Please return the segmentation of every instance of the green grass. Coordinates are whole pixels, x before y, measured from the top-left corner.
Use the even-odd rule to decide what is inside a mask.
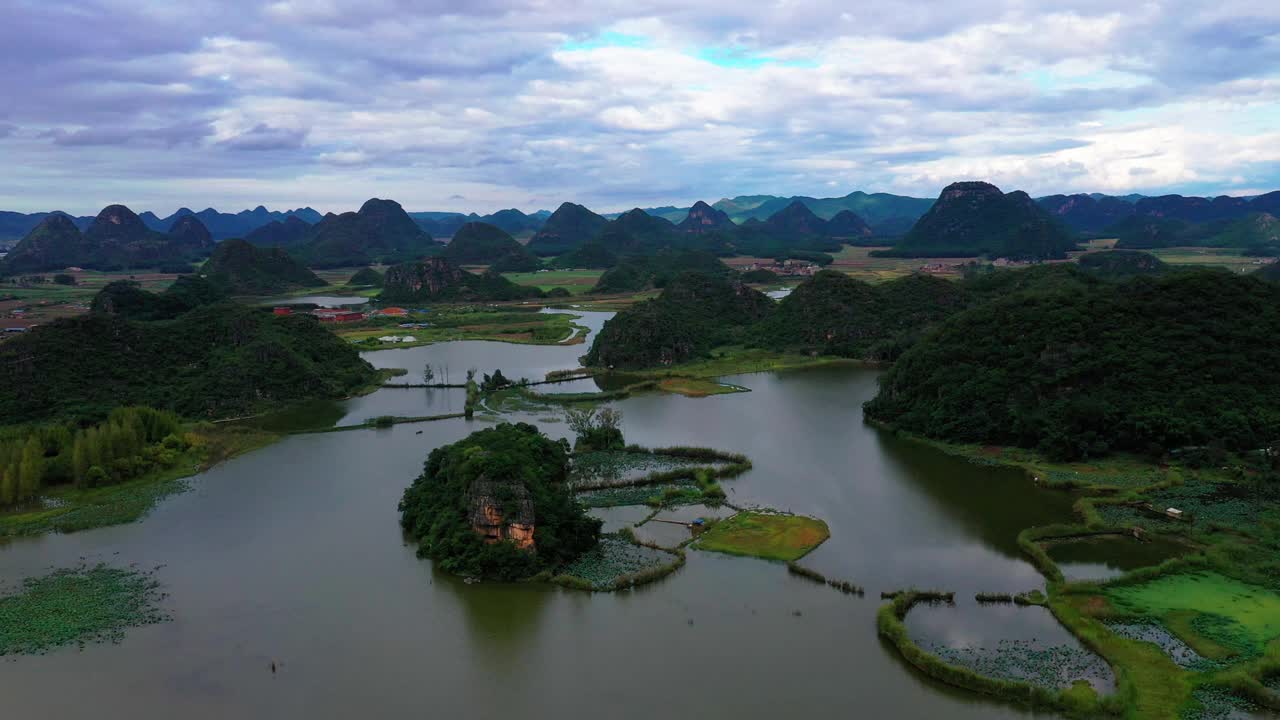
[[[545,291],[560,287],[564,288],[574,295],[586,293],[595,286],[599,278],[603,274],[603,270],[549,270],[544,272],[504,273],[503,276],[515,283],[528,286],[533,286]]]
[[[461,308],[441,308],[429,313],[391,321],[378,321],[374,324],[363,323],[335,327],[335,333],[366,350],[405,348],[450,341],[481,340],[538,345],[579,344],[586,340],[585,329],[575,324],[578,316],[562,313],[539,313],[535,310],[503,309],[465,307]],[[398,343],[382,343],[376,339],[382,336],[407,336],[415,337],[414,342]],[[398,328],[398,322],[428,322],[431,326],[427,328]]]
[[[1170,628],[1193,648],[1207,657],[1221,656],[1221,651],[1211,646],[1260,654],[1268,641],[1280,636],[1280,597],[1268,590],[1241,582],[1212,571],[1200,571],[1165,575],[1145,583],[1107,588],[1106,595],[1117,609],[1137,615],[1152,617],[1166,617],[1174,613]],[[1227,622],[1202,620],[1205,615],[1223,617]]]
[[[784,561],[798,560],[826,540],[830,535],[826,522],[803,516],[761,513],[745,511],[717,523],[700,536],[694,547],[698,549]]]
[[[149,574],[98,565],[90,568],[62,569],[42,577],[26,579],[17,592],[0,597],[0,655],[41,654],[60,646],[122,640],[126,628],[161,622],[168,618],[156,607],[160,597],[157,583]]]
[[[712,357],[659,369],[635,371],[626,374],[649,378],[710,378],[730,375],[839,364],[847,365],[860,363],[851,360],[826,356],[817,357],[804,355],[779,353],[766,350],[726,347],[712,351]]]

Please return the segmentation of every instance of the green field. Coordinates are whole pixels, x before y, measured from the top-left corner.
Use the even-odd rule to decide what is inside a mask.
[[[1147,251],[1171,265],[1180,266],[1194,265],[1220,267],[1237,272],[1251,272],[1260,268],[1259,258],[1245,256],[1242,249],[1232,248],[1175,247],[1177,248],[1160,248]]]
[[[1254,655],[1261,653],[1267,642],[1280,636],[1280,597],[1262,588],[1244,583],[1211,571],[1181,573],[1163,576],[1146,583],[1114,587],[1107,590],[1106,595],[1118,610],[1144,616],[1163,618],[1168,627],[1199,652],[1207,646],[1206,656],[1223,655],[1211,646],[1217,645],[1239,654]]]
[[[504,273],[504,277],[518,284],[537,287],[544,291],[549,291],[555,288],[563,288],[576,295],[585,293],[594,287],[599,278],[603,274],[603,270],[549,270],[538,272],[514,273]]]
[[[789,561],[798,560],[830,537],[826,523],[820,520],[802,516],[760,513],[744,511],[717,523],[699,537],[695,547],[699,549],[776,560]]]

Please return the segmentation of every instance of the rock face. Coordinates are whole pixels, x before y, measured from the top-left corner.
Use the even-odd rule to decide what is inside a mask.
[[[466,273],[449,259],[442,257],[433,257],[419,262],[397,265],[387,269],[384,281],[385,292],[400,297],[407,296],[418,297],[427,296],[431,297],[443,295],[447,290],[461,284]]]
[[[702,201],[698,201],[690,209],[687,217],[676,226],[679,231],[689,233],[705,233],[727,228],[732,228],[736,226],[728,215]]]
[[[488,545],[510,540],[521,550],[536,551],[534,536],[536,521],[533,501],[527,488],[519,483],[500,483],[484,478],[477,478],[469,487],[466,499],[473,531]]]

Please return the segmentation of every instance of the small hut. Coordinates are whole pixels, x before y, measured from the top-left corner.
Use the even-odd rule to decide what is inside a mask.
[[[521,549],[534,550],[535,513],[532,498],[527,488],[518,482],[500,482],[481,477],[473,481],[467,493],[467,498],[472,528],[488,544],[509,540]]]

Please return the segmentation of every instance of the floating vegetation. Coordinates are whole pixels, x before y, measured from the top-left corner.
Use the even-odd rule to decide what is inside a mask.
[[[980,592],[975,595],[975,600],[980,603],[1010,603],[1014,602],[1014,595],[1007,593],[990,593]]]
[[[1003,639],[998,641],[996,647],[954,647],[943,645],[932,645],[928,649],[946,663],[961,666],[983,675],[1000,679],[1025,682],[1051,689],[1067,689],[1077,680],[1105,679],[1110,677],[1110,669],[1101,657],[1085,649],[1065,645],[1041,646],[1032,641]]]
[[[1224,664],[1203,657],[1184,642],[1173,635],[1162,626],[1152,623],[1131,623],[1112,621],[1106,621],[1106,626],[1115,634],[1128,639],[1152,643],[1158,647],[1177,664],[1181,667],[1196,671],[1207,671],[1221,668]]]
[[[740,512],[732,517],[719,522],[700,536],[695,546],[699,549],[785,561],[796,561],[830,537],[829,529],[823,521],[803,516],[756,512]]]
[[[699,462],[688,458],[641,452],[613,451],[597,451],[574,455],[571,482],[576,485],[587,485],[594,486],[610,484],[622,485],[639,480],[651,473],[695,466]]]
[[[825,584],[846,594],[854,594],[860,596],[864,595],[864,589],[850,582],[830,579],[818,571],[800,565],[793,561],[788,561],[787,566],[789,573],[808,579],[821,584]]]
[[[1263,712],[1263,708],[1225,688],[1205,685],[1197,688],[1193,693],[1194,703],[1180,714],[1184,720],[1233,720],[1258,716],[1254,715]]]
[[[1014,595],[1012,599],[1015,604],[1022,606],[1034,605],[1041,606],[1045,605],[1047,600],[1042,591],[1038,590],[1031,591]]]
[[[692,496],[700,496],[700,487],[694,482],[680,482],[651,485],[640,485],[605,488],[578,493],[577,498],[584,507],[612,507],[616,506],[646,504],[671,492],[686,493]]]
[[[1233,527],[1239,527],[1256,524],[1261,513],[1274,505],[1275,498],[1258,494],[1241,484],[1197,482],[1188,482],[1183,484],[1162,489],[1150,495],[1154,507],[1159,510],[1169,507],[1176,507],[1192,517],[1198,523],[1211,523]]]
[[[1261,587],[1250,585],[1212,571],[1199,571],[1163,575],[1140,584],[1113,586],[1107,589],[1106,594],[1116,608],[1127,614],[1155,619],[1168,619],[1170,627],[1194,647],[1201,648],[1200,638],[1226,650],[1228,654],[1251,656],[1259,654],[1267,641],[1280,635],[1280,597]],[[1213,655],[1202,649],[1202,654]]]
[[[75,643],[81,646],[97,642],[121,642],[127,628],[166,621],[168,617],[156,606],[162,596],[151,574],[100,565],[59,570],[45,576],[25,580],[17,592],[0,597],[0,655],[23,654],[43,654],[54,648]]]
[[[185,478],[172,477],[160,481],[150,478],[142,478],[121,484],[82,492],[74,504],[58,499],[48,504],[44,511],[9,515],[0,519],[0,536],[22,536],[56,532],[66,533],[87,529],[133,522],[144,516],[158,503],[167,497],[187,491],[191,486]],[[169,475],[180,474],[190,476],[193,471],[186,469],[177,472],[170,470]]]
[[[635,544],[621,534],[601,535],[596,547],[580,556],[572,563],[562,568],[558,577],[570,580],[561,584],[595,590],[609,590],[629,587],[657,579],[675,570],[683,561],[679,555]]]

